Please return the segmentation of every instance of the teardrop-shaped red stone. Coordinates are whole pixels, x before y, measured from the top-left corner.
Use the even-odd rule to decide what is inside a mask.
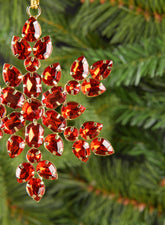
[[[102,61],[98,61],[93,64],[90,69],[90,72],[93,78],[100,81],[101,80],[105,79],[106,78],[110,75],[113,64],[113,61],[109,60],[100,60]]]
[[[45,139],[45,141],[44,145],[47,150],[54,155],[59,156],[61,156],[63,153],[64,147],[63,142],[61,138],[58,134],[49,134]]]
[[[30,163],[26,162],[21,164],[17,167],[16,171],[16,175],[17,181],[18,183],[22,183],[26,182],[31,179],[34,175],[35,170],[33,166]]]
[[[43,60],[49,58],[50,54],[51,56],[52,48],[53,48],[52,45],[51,38],[48,36],[47,36],[37,41],[38,42],[34,45],[33,50],[34,56],[41,60]]]
[[[90,148],[88,143],[83,140],[80,140],[76,141],[73,145],[72,150],[76,157],[82,161],[85,162],[87,162],[89,158],[90,154]]]
[[[4,64],[3,69],[3,76],[4,82],[8,85],[12,87],[15,87],[19,85],[22,81],[22,75],[20,71],[15,67],[9,64]]]
[[[83,94],[89,97],[95,97],[102,94],[106,91],[106,89],[102,83],[101,84],[98,80],[92,79],[88,79],[90,80],[84,80],[82,84],[81,89]]]
[[[13,136],[9,138],[7,143],[7,147],[8,153],[10,157],[10,158],[14,158],[21,154],[25,147],[25,141],[19,136]]]
[[[6,109],[4,105],[0,104],[0,119],[4,118],[6,114]]]
[[[86,109],[84,106],[76,102],[67,102],[67,103],[63,105],[61,110],[62,114],[63,117],[70,120],[75,119],[81,115]]]
[[[89,66],[87,61],[85,57],[83,56],[80,57],[74,61],[74,62],[71,67],[70,72],[71,76],[75,79],[79,81],[84,79],[88,76],[89,72]]]
[[[58,179],[58,176],[56,168],[52,163],[46,160],[39,162],[36,169],[38,173],[41,177],[46,178],[44,179],[54,180]]]
[[[47,67],[44,71],[42,75],[43,82],[47,85],[51,86],[55,85],[60,81],[61,77],[61,67],[59,63],[54,63],[54,64]]]
[[[81,124],[80,131],[80,133],[81,137],[87,140],[89,140],[97,137],[102,129],[103,128],[103,124],[91,121],[87,121],[89,122],[85,122],[82,126]]]
[[[11,46],[13,53],[18,59],[23,60],[27,58],[31,53],[32,50],[31,47],[25,39],[21,39],[20,37],[14,36],[12,40],[12,44]]]
[[[77,128],[75,127],[70,126],[66,128],[64,132],[64,136],[66,140],[70,141],[74,141],[78,140],[79,134],[79,132]]]
[[[104,138],[98,138],[94,139],[91,143],[91,147],[90,145],[92,151],[97,155],[105,156],[106,155],[110,155],[114,153],[114,150],[112,146],[109,141]]]
[[[34,72],[38,70],[40,66],[40,62],[37,58],[29,56],[29,57],[25,59],[24,64],[26,70],[32,72]]]
[[[42,156],[40,151],[38,149],[34,148],[33,148],[29,150],[26,155],[27,160],[31,163],[36,163],[40,162]]]
[[[33,200],[38,201],[36,202],[40,201],[43,196],[45,192],[45,187],[44,183],[41,179],[37,178],[31,178],[28,182],[26,186],[26,190],[28,194],[32,199],[33,197]]]
[[[39,39],[41,35],[41,28],[38,22],[34,17],[30,17],[26,22],[23,27],[22,32],[22,37],[26,40],[30,42],[33,42]]]
[[[67,81],[66,87],[67,93],[71,95],[77,95],[80,91],[81,88],[79,87],[81,87],[78,81],[72,80],[68,82]]]

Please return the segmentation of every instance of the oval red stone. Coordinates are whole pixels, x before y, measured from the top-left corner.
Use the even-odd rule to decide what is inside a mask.
[[[37,58],[33,57],[27,57],[29,58],[25,59],[24,64],[25,68],[27,71],[34,72],[39,69],[40,65],[40,62]]]
[[[33,42],[39,39],[41,35],[41,28],[38,22],[34,17],[30,17],[26,22],[23,27],[22,32],[22,37],[26,40],[30,42]]]
[[[101,80],[105,79],[106,78],[110,75],[113,64],[113,61],[109,60],[103,60],[99,61],[93,64],[90,69],[90,72],[93,78],[100,81]]]
[[[23,105],[25,101],[25,99],[24,95],[20,92],[16,90],[15,89],[10,87],[7,87],[3,89],[1,95],[2,99],[2,103],[8,106],[8,107],[15,108],[13,109],[21,108]]]
[[[26,155],[27,160],[32,163],[36,163],[40,162],[42,156],[40,151],[38,149],[34,148],[33,148],[29,150]]]
[[[44,131],[43,127],[39,124],[36,124],[33,123],[29,124],[27,127],[26,125],[25,132],[25,138],[26,142],[30,147],[34,147],[37,148],[43,144],[44,132]]]
[[[81,115],[86,109],[85,107],[80,104],[76,102],[69,102],[63,105],[61,110],[62,114],[63,117],[70,120],[75,119]]]
[[[106,155],[110,155],[114,153],[114,150],[112,146],[109,141],[104,138],[98,138],[94,139],[91,143],[91,147],[90,145],[92,151],[97,155],[105,156]]]
[[[1,129],[0,130],[0,141],[2,139],[3,135],[3,133]]]
[[[37,178],[31,178],[28,182],[26,186],[26,190],[28,194],[32,199],[33,197],[33,200],[38,201],[36,202],[40,201],[43,196],[45,192],[45,187],[44,183],[41,179]]]
[[[33,166],[29,163],[26,162],[21,164],[17,167],[16,171],[16,175],[17,181],[18,183],[22,183],[26,182],[31,179],[34,175],[35,170]]]
[[[32,98],[33,99],[28,99],[26,103],[23,105],[22,109],[23,115],[25,120],[33,121],[35,119],[37,120],[41,118],[43,113],[43,109],[41,108],[42,106],[41,102],[39,100]]]
[[[24,76],[23,81],[23,91],[29,98],[32,97],[37,97],[42,93],[42,89],[41,78],[37,73],[33,73],[33,74],[28,73]]]
[[[51,38],[48,36],[47,36],[37,41],[38,42],[34,45],[33,50],[34,56],[41,60],[43,60],[49,58],[50,54],[51,56],[52,48],[53,48],[52,45]]]
[[[13,53],[18,59],[23,60],[27,58],[31,53],[32,50],[31,47],[25,39],[21,39],[20,37],[14,36],[12,40],[12,44],[11,46]]]
[[[5,133],[9,134],[13,134],[19,130],[24,127],[25,123],[25,121],[23,117],[24,116],[20,114],[22,113],[17,112],[13,112],[2,120],[2,129],[3,129]]]
[[[21,154],[25,147],[25,141],[19,136],[13,136],[9,138],[7,143],[7,147],[8,153],[10,157],[10,158],[14,158]]]
[[[79,83],[80,82],[74,81],[76,80],[73,80],[69,81],[66,85],[66,89],[68,93],[68,94],[73,95],[77,95],[80,91],[80,87],[81,87]]]
[[[4,105],[0,104],[0,119],[4,118],[6,114],[6,109]]]
[[[44,71],[42,75],[43,82],[47,85],[51,86],[55,85],[60,81],[61,77],[61,67],[59,63],[55,63],[55,64],[48,66]]]
[[[71,67],[70,72],[71,76],[75,79],[80,81],[81,80],[85,79],[88,76],[89,72],[89,66],[87,61],[85,57],[83,56],[80,57],[74,61],[74,62]]]
[[[39,162],[36,169],[38,173],[41,177],[46,178],[44,179],[54,180],[58,179],[58,176],[56,168],[52,163],[46,160]]]
[[[68,127],[67,127],[64,132],[64,136],[66,140],[70,141],[74,141],[78,140],[79,134],[79,132],[77,128],[75,127],[70,127],[72,126]]]
[[[5,83],[10,86],[15,87],[19,85],[22,81],[22,75],[20,71],[15,67],[9,64],[4,64],[3,69],[3,78]]]
[[[61,86],[56,86],[52,88],[48,91],[43,94],[42,99],[43,104],[45,104],[47,108],[52,108],[50,109],[56,108],[65,102],[67,95],[67,94]]]
[[[73,145],[72,150],[76,157],[82,161],[85,162],[87,162],[89,158],[90,154],[90,148],[88,143],[82,140],[80,140],[76,141]]]
[[[81,137],[87,140],[89,140],[95,138],[99,135],[101,130],[102,130],[103,126],[103,124],[91,121],[87,122],[86,122],[82,125],[81,125],[80,129],[80,133]]]
[[[44,125],[47,126],[47,127],[55,132],[59,132],[58,133],[63,132],[63,130],[64,130],[66,126],[66,122],[65,118],[64,118],[58,113],[56,111],[50,110],[51,111],[47,111],[45,114],[44,116],[43,114],[42,120]]]
[[[45,138],[45,142],[44,145],[47,150],[54,155],[61,156],[63,153],[64,147],[63,142],[61,138],[58,134],[50,134]]]
[[[101,84],[98,80],[92,79],[88,79],[90,80],[84,80],[82,84],[81,89],[83,94],[88,96],[89,97],[95,97],[102,94],[106,91],[106,89],[102,83]]]

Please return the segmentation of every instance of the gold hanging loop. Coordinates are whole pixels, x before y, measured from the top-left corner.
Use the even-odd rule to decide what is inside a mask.
[[[31,8],[34,9],[38,9],[39,5],[39,0],[31,0]]]
[[[41,14],[41,9],[39,5],[39,0],[31,0],[31,4],[28,8],[27,6],[27,13],[31,18],[33,16],[37,19]],[[32,15],[31,13],[31,9],[34,9],[38,10],[38,14],[36,15]]]

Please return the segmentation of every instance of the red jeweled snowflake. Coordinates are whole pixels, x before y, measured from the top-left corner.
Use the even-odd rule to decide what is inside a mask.
[[[27,72],[24,76],[15,66],[6,63],[3,68],[3,78],[7,86],[1,90],[0,101],[1,99],[0,110],[1,127],[0,134],[1,139],[3,135],[2,131],[11,135],[7,143],[7,150],[10,157],[14,158],[21,154],[27,144],[30,148],[26,154],[27,162],[20,164],[16,170],[16,178],[19,183],[27,182],[26,189],[30,197],[37,201],[41,199],[45,191],[45,186],[42,179],[57,180],[58,176],[56,168],[52,163],[46,160],[42,160],[42,153],[38,148],[43,144],[48,151],[54,155],[59,156],[63,154],[64,148],[63,141],[59,134],[63,132],[65,139],[69,141],[74,141],[72,150],[76,157],[82,161],[87,162],[89,158],[91,150],[97,155],[112,155],[114,151],[109,141],[103,138],[97,137],[104,126],[100,123],[90,121],[86,122],[78,129],[75,127],[67,126],[67,120],[77,119],[86,109],[83,105],[73,101],[66,102],[67,95],[76,95],[81,91],[85,96],[94,97],[100,95],[106,91],[105,87],[100,81],[108,77],[111,72],[113,62],[108,60],[102,60],[95,63],[90,68],[86,59],[82,56],[75,60],[71,67],[70,72],[72,80],[68,81],[64,88],[57,85],[61,77],[61,67],[59,63],[55,63],[47,67],[44,71],[41,76],[36,72],[40,66],[40,60],[46,59],[51,55],[52,49],[51,37],[47,36],[40,39],[41,33],[40,25],[34,17],[30,17],[23,27],[22,34],[22,38],[14,36],[12,40],[12,50],[14,55],[19,59],[24,60],[24,65]],[[20,109],[20,111],[15,111],[6,116],[6,109],[4,105],[14,109]],[[16,135],[16,132],[25,127],[25,138]],[[44,137],[44,125],[54,132]],[[51,87],[51,89],[42,93],[42,82]],[[14,88],[23,83],[23,94]],[[61,114],[55,111],[61,105]],[[41,117],[43,125],[37,122]],[[35,42],[32,48],[29,42]],[[41,102],[37,98],[42,94]],[[90,145],[87,140],[92,140]],[[88,78],[90,72],[92,78]],[[36,163],[36,170],[34,166]]]

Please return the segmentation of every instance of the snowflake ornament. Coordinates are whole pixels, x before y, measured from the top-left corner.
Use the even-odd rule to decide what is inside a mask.
[[[20,155],[23,151],[26,145],[30,148],[26,154],[27,161],[20,164],[16,170],[17,183],[23,183],[27,182],[26,187],[27,193],[36,201],[40,201],[45,191],[45,187],[43,179],[56,180],[58,176],[56,168],[51,162],[42,159],[42,153],[38,148],[43,144],[48,151],[54,155],[58,156],[62,156],[64,148],[63,141],[59,134],[63,132],[65,139],[73,142],[72,151],[77,158],[84,162],[88,161],[91,151],[98,155],[110,155],[114,153],[113,148],[108,140],[98,137],[103,127],[103,124],[92,121],[85,122],[79,129],[72,126],[67,126],[67,120],[71,120],[75,119],[85,112],[86,108],[78,102],[71,101],[67,101],[67,95],[77,95],[80,91],[85,95],[89,97],[94,97],[100,95],[106,91],[105,87],[100,81],[108,77],[111,72],[113,62],[108,60],[102,60],[93,64],[90,69],[87,61],[83,55],[75,60],[71,67],[70,72],[72,80],[68,81],[64,88],[57,85],[61,77],[61,67],[59,63],[55,63],[47,67],[43,72],[41,76],[36,72],[40,66],[40,60],[46,59],[51,55],[52,49],[51,37],[47,36],[40,38],[41,34],[41,29],[39,24],[35,17],[30,17],[26,22],[22,30],[22,38],[15,36],[13,37],[11,46],[13,54],[19,59],[24,61],[24,65],[27,72],[24,76],[15,66],[8,64],[4,64],[3,71],[3,78],[7,86],[1,90],[0,118],[1,122],[0,138],[2,138],[3,132],[7,134],[11,135],[7,142],[7,150],[10,158],[14,158]],[[48,127],[53,132],[44,138],[44,126]],[[25,128],[25,137],[23,138],[16,134],[21,128]],[[44,93],[42,93],[42,81],[51,88]],[[4,105],[16,110],[6,116],[6,110]],[[15,89],[23,82],[23,93]],[[61,114],[55,110],[61,105]],[[38,121],[41,117],[42,126]],[[42,94],[42,100],[37,99]],[[90,72],[92,78],[88,78]],[[86,141],[92,140],[90,144]],[[34,43],[33,47],[30,46]]]

